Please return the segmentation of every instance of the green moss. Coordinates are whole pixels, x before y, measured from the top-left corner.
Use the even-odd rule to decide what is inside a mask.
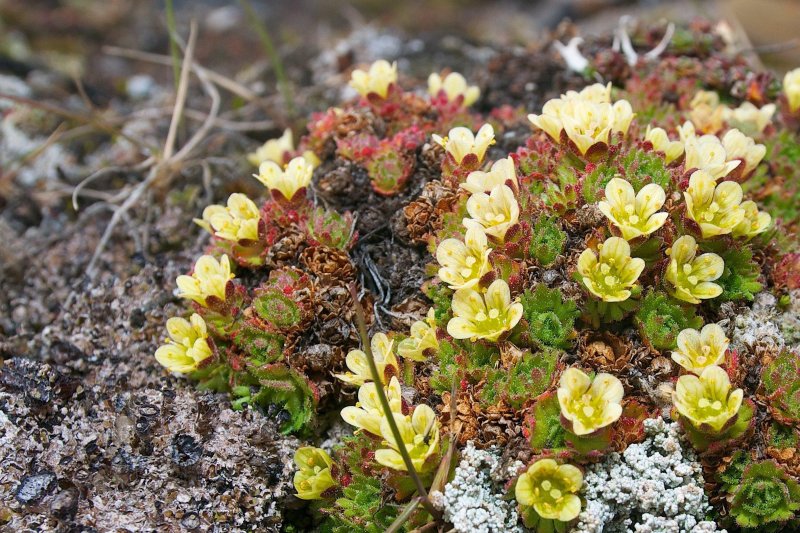
[[[510,406],[519,409],[529,400],[534,398],[544,392],[549,386],[552,380],[552,376],[562,352],[554,349],[544,349],[535,353],[525,352],[517,363],[509,369],[495,369],[487,373],[486,382],[481,391],[481,399],[489,404],[494,404],[502,398],[506,400]]]
[[[718,480],[722,485],[721,489],[727,492],[732,492],[738,487],[741,482],[743,473],[746,468],[752,461],[748,453],[742,450],[738,450],[732,455],[731,460],[725,470],[718,474]]]
[[[533,291],[527,289],[521,298],[523,309],[523,314],[529,325],[529,334],[531,339],[542,345],[560,348],[568,348],[574,332],[574,324],[579,312],[574,301],[564,299],[559,289],[550,289],[542,284],[538,284]]]
[[[290,298],[277,289],[265,289],[256,297],[252,300],[252,305],[256,312],[261,318],[274,327],[279,330],[286,330],[299,324],[301,319],[301,313],[299,308],[295,302]]]
[[[763,367],[761,379],[764,391],[768,397],[770,407],[776,415],[794,423],[800,421],[800,355],[785,348],[779,355],[768,364]]]
[[[730,515],[736,520],[736,524],[748,530],[773,530],[769,526],[780,526],[792,531],[797,524],[786,522],[796,518],[796,511],[800,510],[800,486],[774,461],[768,460],[749,465],[744,469],[741,482],[735,492],[731,502]]]
[[[663,293],[652,290],[642,299],[640,307],[635,316],[636,323],[643,338],[655,348],[661,350],[668,350],[676,348],[677,335],[684,329],[689,328],[697,329],[701,327],[703,322],[701,318],[695,315],[695,307],[683,304]]]
[[[563,252],[567,236],[565,232],[559,227],[554,217],[541,216],[535,223],[532,229],[532,236],[529,248],[529,255],[537,261],[541,266],[546,267],[551,265]]]
[[[753,301],[755,295],[762,290],[763,286],[758,280],[761,275],[761,268],[753,259],[753,253],[751,247],[747,245],[737,247],[721,241],[712,241],[701,244],[701,249],[705,252],[712,252],[721,256],[724,262],[724,270],[722,276],[714,282],[723,287],[723,293],[714,301]]]
[[[661,186],[668,194],[673,188],[673,176],[672,171],[668,169],[663,158],[654,152],[649,152],[635,147],[611,156],[607,159],[588,169],[583,181],[582,189],[583,197],[587,203],[596,203],[604,197],[604,188],[612,178],[618,177],[628,180],[636,192],[649,183],[655,183]]]

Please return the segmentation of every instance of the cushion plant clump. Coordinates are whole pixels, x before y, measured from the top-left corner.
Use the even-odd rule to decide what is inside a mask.
[[[651,27],[633,33],[627,54],[594,45],[576,62],[574,46],[567,58],[569,86],[536,109],[495,106],[459,73],[431,73],[427,95],[404,79],[396,64],[383,60],[353,72],[350,84],[359,97],[314,115],[296,147],[289,132],[249,155],[264,190],[259,200],[235,192],[225,205],[208,206],[197,221],[213,240],[190,274],[177,279],[178,294],[187,299],[187,320],[176,316],[166,324],[170,340],[155,353],[160,363],[210,389],[227,392],[236,409],[258,408],[307,442],[295,455],[297,496],[309,504],[309,513],[288,528],[334,531],[464,530],[470,508],[474,530],[594,531],[771,531],[800,529],[798,373],[800,353],[789,341],[746,342],[760,322],[748,319],[754,302],[771,296],[770,320],[780,326],[798,289],[784,280],[800,277],[797,238],[800,165],[800,70],[788,73],[782,82],[769,72],[753,73],[742,57],[726,55],[721,38],[692,40],[697,28],[683,28],[650,54],[665,30]],[[420,283],[398,297],[368,252],[377,245],[419,258]],[[377,242],[344,207],[362,197],[392,208],[385,242]],[[599,496],[596,488],[616,473],[651,491],[636,497],[637,512],[614,510],[632,504],[623,491]],[[353,434],[316,449],[339,413]],[[680,513],[675,509],[671,494],[680,494]]]

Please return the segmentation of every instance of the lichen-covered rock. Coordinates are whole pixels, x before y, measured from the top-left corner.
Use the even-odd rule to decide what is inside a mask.
[[[649,419],[644,422],[647,437],[644,442],[630,445],[622,454],[614,453],[607,456],[604,461],[588,468],[584,477],[584,485],[580,495],[586,499],[586,506],[578,518],[578,523],[574,530],[577,533],[611,533],[618,532],[655,533],[695,533],[717,531],[715,523],[704,520],[711,507],[703,490],[702,468],[693,451],[683,445],[678,424],[659,419]]]
[[[522,532],[514,503],[504,500],[504,491],[493,482],[494,473],[500,468],[499,456],[491,451],[476,449],[470,441],[461,453],[461,461],[456,469],[454,479],[445,486],[444,493],[438,492],[430,495],[443,511],[445,520],[453,524],[455,531],[465,533]]]

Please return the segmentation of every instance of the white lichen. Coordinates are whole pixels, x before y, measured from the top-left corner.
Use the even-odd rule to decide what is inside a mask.
[[[609,454],[604,461],[587,468],[581,495],[587,502],[578,519],[574,533],[609,533],[620,532],[643,533],[696,533],[718,531],[715,523],[704,519],[710,508],[703,489],[702,468],[691,449],[683,447],[678,424],[666,422],[661,418],[645,420],[644,424],[647,437],[644,442],[630,445],[622,454],[616,453]]]
[[[455,478],[445,486],[444,493],[432,492],[431,497],[435,504],[443,511],[445,520],[453,524],[454,530],[458,532],[481,533],[506,532],[511,533],[522,533],[514,501],[503,501],[505,491],[492,482],[493,475],[500,467],[499,455],[491,451],[477,450],[470,441],[461,453],[461,461],[455,471]]]
[[[756,295],[752,308],[746,312],[738,315],[733,320],[734,326],[731,336],[731,349],[745,350],[757,344],[769,344],[778,347],[782,347],[786,344],[780,328],[776,323],[777,302],[774,296],[766,291]]]

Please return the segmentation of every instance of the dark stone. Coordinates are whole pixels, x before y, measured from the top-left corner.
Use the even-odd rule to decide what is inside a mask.
[[[50,504],[50,513],[61,519],[68,519],[74,517],[78,509],[79,497],[79,491],[73,487],[61,491],[57,493]]]
[[[48,471],[41,471],[24,477],[17,488],[15,495],[17,500],[24,505],[30,505],[38,502],[45,496],[55,488],[57,479],[55,473]]]
[[[130,327],[137,329],[141,329],[146,323],[144,311],[140,308],[136,308],[131,311],[130,318]]]
[[[27,405],[37,412],[48,411],[57,405],[62,404],[74,394],[78,385],[78,381],[62,374],[50,365],[18,357],[9,360],[0,370],[0,389],[21,395]]]
[[[173,438],[171,448],[171,458],[173,463],[179,467],[184,468],[193,466],[199,462],[203,454],[203,447],[201,442],[193,436],[188,434],[178,434]]]

